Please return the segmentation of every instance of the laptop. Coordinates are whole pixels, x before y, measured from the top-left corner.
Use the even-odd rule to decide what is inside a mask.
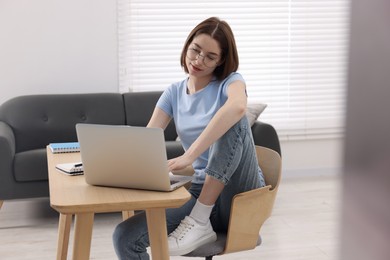
[[[81,157],[86,182],[91,185],[138,189],[162,191],[171,191],[176,189],[191,181],[193,176],[180,176],[169,173],[167,162],[166,148],[163,130],[159,128],[152,128],[115,125],[85,124],[80,123],[75,126],[80,147]]]

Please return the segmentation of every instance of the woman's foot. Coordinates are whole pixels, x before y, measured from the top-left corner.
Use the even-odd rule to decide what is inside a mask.
[[[172,256],[176,256],[188,254],[197,248],[205,244],[216,241],[217,236],[213,229],[209,220],[205,225],[200,224],[191,217],[187,215],[181,222],[181,224],[168,236],[168,240],[169,254]]]

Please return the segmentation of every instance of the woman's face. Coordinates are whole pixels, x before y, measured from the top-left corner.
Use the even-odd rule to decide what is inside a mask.
[[[221,50],[218,42],[207,34],[200,34],[194,38],[188,47],[186,55],[186,64],[190,75],[197,77],[201,77],[208,76],[212,75],[216,67],[218,66],[221,59]]]

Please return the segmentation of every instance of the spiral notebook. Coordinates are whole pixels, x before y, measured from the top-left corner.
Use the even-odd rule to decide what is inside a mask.
[[[62,153],[75,152],[79,152],[80,150],[80,146],[78,142],[65,142],[61,143],[50,143],[49,146],[50,150],[51,148],[52,153]]]
[[[83,166],[81,162],[77,162],[73,163],[66,163],[58,164],[56,165],[56,169],[68,175],[74,176],[75,175],[79,175],[83,174]]]

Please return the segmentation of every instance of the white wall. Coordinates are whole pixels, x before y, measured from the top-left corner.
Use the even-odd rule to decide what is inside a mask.
[[[111,92],[118,92],[117,34],[116,21],[116,0],[0,0],[0,104],[12,97],[25,94],[52,93]]]
[[[283,168],[286,176],[292,177],[295,176],[302,176],[314,174],[339,174],[342,168],[343,152],[343,144],[344,138],[339,137],[337,138],[332,138],[308,140],[297,140],[281,141],[281,145],[283,161]]]
[[[118,86],[117,29],[116,0],[0,0],[0,104],[12,97],[27,94],[54,93],[108,92],[118,92]],[[282,141],[283,164],[285,172],[291,176],[329,171],[340,168],[341,152],[341,138],[330,139],[295,141]]]

